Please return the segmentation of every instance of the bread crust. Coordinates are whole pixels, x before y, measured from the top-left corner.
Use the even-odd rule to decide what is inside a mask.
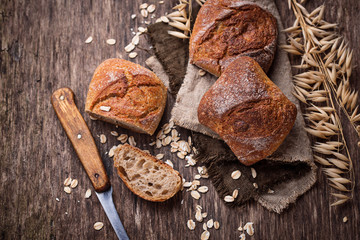
[[[259,161],[272,154],[280,145],[293,127],[296,117],[297,111],[296,107],[266,75],[256,61],[249,57],[245,56],[237,59],[231,63],[221,76],[214,84],[204,95],[201,100],[198,109],[198,118],[200,123],[208,127],[220,135],[241,162],[246,165],[251,165]]]
[[[181,188],[182,184],[182,177],[179,172],[175,170],[167,164],[156,158],[150,154],[143,151],[135,147],[134,147],[127,144],[123,145],[119,145],[114,151],[114,166],[117,168],[117,172],[120,177],[125,184],[133,193],[146,200],[156,202],[162,202],[169,199],[175,195]],[[120,165],[119,161],[121,161],[121,159],[119,159],[118,154],[123,148],[126,148],[130,150],[128,151],[133,151],[156,164],[156,165],[160,165],[167,170],[169,174],[173,174],[178,176],[178,180],[177,184],[172,193],[172,194],[165,198],[157,198],[151,197],[143,192],[139,191],[138,191],[132,187],[128,179],[122,172],[119,167]]]
[[[121,59],[107,59],[97,67],[90,83],[85,106],[85,111],[92,116],[101,120],[138,132],[152,135],[155,131],[160,121],[164,111],[167,97],[167,92],[166,88],[160,79],[151,71],[137,64]],[[110,111],[104,111],[100,109],[101,105],[110,107]]]
[[[269,69],[273,60],[276,48],[277,34],[277,23],[272,14],[253,3],[237,0],[208,0],[202,7],[197,16],[191,36],[190,41],[189,50],[190,62],[207,71],[216,76],[220,75],[232,61],[242,56],[248,56],[253,58],[258,62],[266,73]]]

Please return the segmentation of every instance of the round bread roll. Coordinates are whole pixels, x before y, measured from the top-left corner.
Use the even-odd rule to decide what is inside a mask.
[[[87,96],[85,110],[91,116],[110,123],[142,133],[146,133],[152,135],[155,131],[160,121],[164,111],[167,97],[167,89],[159,78],[151,71],[137,64],[121,59],[108,59],[99,65],[96,69],[90,84]]]
[[[200,102],[198,109],[198,118],[200,123],[208,127],[220,135],[240,161],[245,165],[251,165],[265,158],[270,155],[278,148],[289,133],[293,126],[296,118],[297,112],[296,107],[266,75],[256,61],[249,57],[245,56],[239,58],[232,62],[210,89],[205,93]]]
[[[273,60],[276,48],[277,34],[277,23],[272,14],[255,4],[238,0],[207,0],[198,13],[190,40],[189,52],[190,56],[190,62],[207,71],[216,76],[220,76],[221,74],[232,61],[242,56],[247,56],[251,57],[258,62],[266,73],[269,69]]]

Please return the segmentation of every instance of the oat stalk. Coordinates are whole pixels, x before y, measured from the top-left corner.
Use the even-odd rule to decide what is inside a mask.
[[[192,0],[187,1],[185,0],[179,0],[179,4],[172,8],[176,11],[171,13],[166,16],[166,17],[171,20],[167,23],[171,26],[177,29],[176,31],[168,31],[168,34],[178,38],[186,39],[190,37],[191,33],[191,24],[192,4]],[[206,0],[196,0],[196,1],[201,7],[205,2]]]
[[[294,76],[294,95],[302,102],[307,105],[305,116],[307,123],[306,131],[318,139],[313,146],[315,161],[321,164],[324,172],[328,177],[329,185],[342,193],[332,193],[336,201],[331,206],[340,205],[351,199],[355,183],[353,166],[351,157],[343,131],[343,127],[339,115],[342,111],[360,137],[360,113],[358,113],[358,91],[351,89],[349,82],[352,70],[352,60],[353,52],[343,38],[336,32],[337,24],[327,22],[322,18],[326,7],[322,5],[309,13],[297,0],[289,0],[289,8],[293,10],[296,20],[292,26],[284,30],[288,35],[288,45],[281,46],[285,51],[301,57],[301,64],[292,66],[303,70],[303,72]]]

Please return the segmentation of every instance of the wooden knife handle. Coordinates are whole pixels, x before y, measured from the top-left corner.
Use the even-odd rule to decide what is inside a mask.
[[[68,88],[62,88],[55,91],[52,95],[51,102],[60,121],[77,154],[85,170],[91,181],[95,191],[100,192],[106,191],[110,186],[110,182],[93,138],[83,118],[77,108],[74,101],[74,94],[72,90]]]

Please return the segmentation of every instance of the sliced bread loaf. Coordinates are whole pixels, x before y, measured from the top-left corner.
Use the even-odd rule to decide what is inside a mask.
[[[182,178],[178,171],[147,153],[135,147],[126,144],[124,145],[119,145],[114,152],[114,165],[117,169],[118,174],[129,189],[137,195],[146,200],[157,202],[165,201],[175,195],[180,190],[182,182]]]

